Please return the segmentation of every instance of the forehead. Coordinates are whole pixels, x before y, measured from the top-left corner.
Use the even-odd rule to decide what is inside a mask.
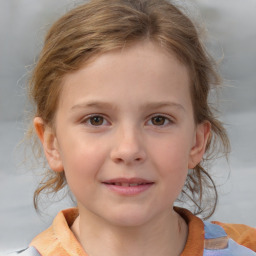
[[[105,53],[96,57],[77,71],[64,77],[62,85],[63,89],[61,98],[65,97],[65,101],[72,100],[71,98],[75,96],[79,98],[89,97],[91,95],[111,98],[110,96],[122,97],[131,101],[137,99],[143,101],[144,99],[151,100],[157,97],[161,97],[165,101],[169,101],[172,97],[177,97],[187,96],[189,92],[189,87],[190,81],[188,68],[178,60],[174,54],[149,41],[143,41],[131,46]]]

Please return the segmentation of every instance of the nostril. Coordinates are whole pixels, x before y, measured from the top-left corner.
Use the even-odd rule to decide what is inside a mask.
[[[123,162],[123,159],[122,158],[116,158],[113,160],[117,163],[119,163]]]
[[[146,154],[143,149],[136,147],[132,147],[128,145],[123,145],[123,147],[115,148],[111,153],[111,158],[114,162],[119,164],[122,163],[126,164],[137,163],[141,163],[145,160],[146,156]]]

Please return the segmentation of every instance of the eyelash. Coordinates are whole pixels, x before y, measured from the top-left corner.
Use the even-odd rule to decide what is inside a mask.
[[[154,114],[156,115],[151,116],[149,120],[145,123],[151,122],[152,127],[153,126],[160,127],[165,127],[175,122],[170,118],[165,115],[161,114]],[[96,127],[100,127],[106,125],[106,122],[109,123],[105,117],[103,115],[99,114],[93,114],[85,118],[82,122],[83,123],[87,124],[89,126]],[[161,120],[165,122],[164,123],[159,125],[154,125],[152,121],[154,118],[158,118],[163,119]],[[103,122],[98,125],[96,125],[92,124],[93,120],[93,118],[101,118],[102,121]],[[167,124],[165,123],[168,122]]]
[[[174,123],[172,119],[168,116],[168,118],[166,115],[160,114],[156,114],[150,118],[149,121],[146,122],[148,122],[151,121],[152,125],[158,127],[165,127],[173,123]],[[163,119],[164,123],[159,125],[154,125],[152,122],[152,120],[155,118],[159,118]],[[166,121],[168,122],[166,125]]]
[[[107,120],[103,115],[99,114],[93,114],[85,118],[82,122],[83,123],[87,124],[89,126],[95,127],[99,127],[104,125],[104,122],[108,122]],[[98,125],[94,125],[90,122],[92,122],[93,118],[101,118],[103,120],[103,124]]]

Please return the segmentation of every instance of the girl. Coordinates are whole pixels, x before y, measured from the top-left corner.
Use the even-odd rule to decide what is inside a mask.
[[[215,117],[208,103],[208,94],[210,89],[218,86],[219,79],[212,61],[201,44],[197,30],[188,17],[172,4],[163,0],[93,0],[70,11],[53,25],[46,37],[45,44],[30,82],[30,95],[36,107],[34,122],[35,131],[42,144],[49,167],[44,179],[35,192],[34,202],[37,209],[39,195],[43,190],[57,192],[67,184],[77,201],[77,208],[64,210],[57,215],[51,227],[32,240],[29,249],[22,254],[50,256],[57,255],[86,255],[90,256],[141,255],[177,256],[198,255],[256,255],[256,230],[247,226],[204,222],[194,215],[201,213],[207,218],[215,211],[217,196],[215,185],[208,172],[204,167],[209,159],[223,152],[227,155],[229,144],[225,129]],[[173,207],[176,200],[185,200],[190,198],[195,205],[195,214],[183,208]],[[203,197],[212,189],[211,205]]]

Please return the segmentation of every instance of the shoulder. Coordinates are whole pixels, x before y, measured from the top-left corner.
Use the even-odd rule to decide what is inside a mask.
[[[204,256],[219,255],[223,256],[224,255],[231,255],[235,256],[239,255],[248,256],[256,256],[256,247],[255,249],[256,236],[255,229],[245,225],[233,224],[226,224],[218,222],[214,222],[212,223],[208,222],[204,222],[205,230],[205,243]]]
[[[230,224],[213,221],[212,223],[220,226],[224,229],[228,236],[228,237],[232,239],[239,244],[251,249],[252,250],[256,252],[256,228],[253,228],[249,226],[241,224]]]
[[[36,248],[42,255],[47,256],[54,256],[58,255],[65,256],[73,255],[86,256],[85,252],[73,233],[70,228],[78,215],[78,211],[76,208],[68,209],[59,212],[53,221],[52,225],[47,229],[35,237],[29,245]]]
[[[41,256],[41,254],[33,247],[28,247],[28,248],[14,252],[6,254],[4,255],[7,256]]]
[[[182,208],[175,207],[174,209],[186,222],[188,226],[188,233],[187,242],[183,251],[181,255],[184,256],[196,255],[211,256],[256,256],[256,229],[245,225],[233,224],[227,224],[219,222],[213,222],[203,221],[199,218],[186,209]]]

